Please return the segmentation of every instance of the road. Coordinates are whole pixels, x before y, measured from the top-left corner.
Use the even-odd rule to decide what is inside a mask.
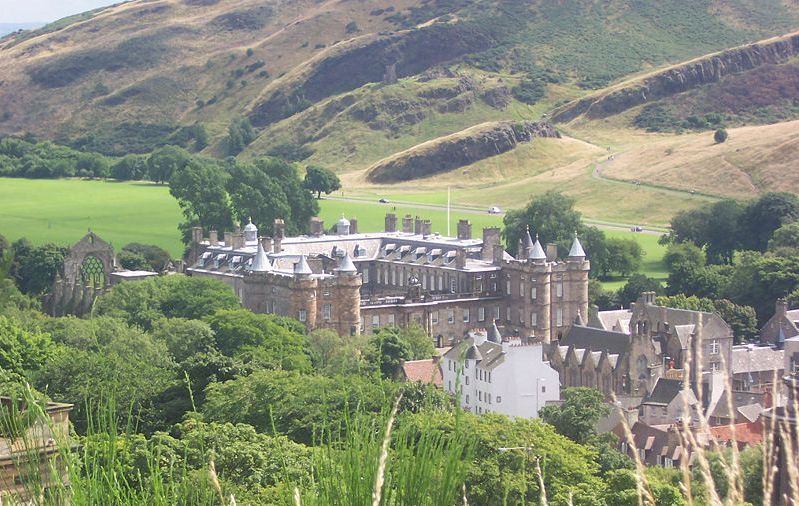
[[[379,206],[384,206],[388,207],[394,205],[410,206],[420,209],[427,209],[441,211],[446,211],[447,207],[445,205],[429,204],[407,201],[403,201],[393,200],[385,204],[378,203],[375,199],[369,198],[343,197],[325,196],[323,200],[357,203],[363,204],[370,203]],[[628,224],[594,220],[587,218],[583,218],[585,223],[601,229],[619,231],[630,231],[634,224]],[[460,214],[473,215],[486,215],[487,211],[471,207],[455,206],[450,206],[451,212]],[[651,235],[663,236],[664,230],[650,228],[644,228],[640,233]],[[502,217],[506,214],[503,212],[494,215]]]

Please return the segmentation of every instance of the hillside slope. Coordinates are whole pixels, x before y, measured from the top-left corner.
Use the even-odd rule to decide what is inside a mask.
[[[508,0],[267,0],[135,0],[64,20],[32,32],[0,39],[0,133],[32,133],[107,152],[145,151],[167,140],[181,126],[204,124],[213,141],[208,153],[226,155],[223,139],[234,116],[249,116],[261,136],[304,110],[347,93],[359,92],[367,101],[386,77],[414,77],[440,64],[481,79],[502,79],[509,89],[525,78],[549,87],[543,105],[578,96],[631,73],[790,30],[799,24],[796,3],[777,0],[679,0],[664,3],[657,0],[617,1],[570,0],[563,2]],[[476,117],[465,109],[449,111],[448,127],[425,132],[437,114],[426,114],[409,140],[419,143],[490,120],[504,119],[489,111]],[[390,123],[374,128],[390,139],[413,129]],[[263,153],[275,144],[268,137],[253,144]],[[289,142],[306,143],[305,138],[283,128]],[[388,153],[379,153],[362,164],[373,163]],[[535,110],[523,119],[535,119]]]

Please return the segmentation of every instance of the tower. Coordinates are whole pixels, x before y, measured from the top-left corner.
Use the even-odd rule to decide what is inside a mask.
[[[304,323],[307,329],[315,329],[317,321],[317,300],[318,280],[312,277],[313,273],[306,259],[305,255],[301,255],[298,262],[294,266],[294,273],[293,284],[291,292],[292,306],[292,312],[291,316],[297,318],[300,322]]]
[[[331,294],[333,298],[332,306],[334,315],[332,323],[340,335],[355,335],[360,333],[360,291],[362,283],[362,279],[349,255],[345,253],[338,266],[334,269],[335,277],[334,285]]]

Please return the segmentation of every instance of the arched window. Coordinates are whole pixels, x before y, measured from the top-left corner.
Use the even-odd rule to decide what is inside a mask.
[[[648,360],[645,355],[641,355],[637,360],[637,371],[638,379],[647,379],[649,374],[648,367]]]
[[[103,262],[96,256],[91,255],[85,257],[81,265],[81,269],[80,271],[82,284],[95,287],[105,287],[105,268]]]

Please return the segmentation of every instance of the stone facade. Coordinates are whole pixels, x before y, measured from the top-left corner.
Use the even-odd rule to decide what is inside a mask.
[[[385,219],[385,231],[375,233],[353,233],[352,220],[340,219],[330,235],[325,235],[323,223],[315,219],[310,236],[284,237],[282,223],[275,222],[275,238],[258,238],[256,226],[249,224],[239,242],[231,235],[222,243],[213,230],[206,239],[198,228],[194,230],[190,256],[193,262],[186,272],[190,275],[214,277],[228,283],[247,307],[256,312],[281,314],[303,320],[308,328],[331,328],[342,334],[371,331],[386,325],[420,325],[442,344],[462,339],[468,331],[498,321],[509,334],[537,341],[549,342],[565,334],[575,317],[588,313],[588,275],[590,265],[578,240],[566,260],[557,258],[552,249],[547,257],[538,239],[534,243],[528,231],[525,248],[512,257],[500,246],[500,229],[484,228],[481,239],[472,237],[472,225],[464,219],[457,226],[457,238],[433,234],[431,221],[405,215],[400,221],[395,214],[388,214]],[[256,272],[252,267],[261,251],[266,259]],[[311,271],[298,276],[295,268],[303,262]],[[340,271],[340,265],[346,262],[355,272]]]

